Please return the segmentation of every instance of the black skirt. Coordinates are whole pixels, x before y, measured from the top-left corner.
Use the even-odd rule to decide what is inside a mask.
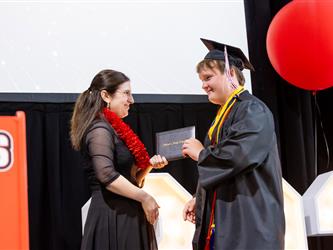
[[[81,250],[154,250],[158,249],[153,227],[146,219],[144,212],[140,203],[136,201],[117,195],[105,190],[102,195],[102,191],[97,191],[93,192],[91,201],[84,229],[84,233],[81,244]]]

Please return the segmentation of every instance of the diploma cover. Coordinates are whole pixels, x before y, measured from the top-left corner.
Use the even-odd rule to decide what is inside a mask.
[[[194,125],[189,127],[185,127],[180,129],[171,130],[158,133],[156,133],[156,148],[157,154],[162,155],[160,156],[165,156],[168,161],[170,161],[184,158],[182,154],[182,148],[184,141],[191,138],[195,138],[195,129]]]

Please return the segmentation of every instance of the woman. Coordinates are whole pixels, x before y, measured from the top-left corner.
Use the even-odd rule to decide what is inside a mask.
[[[112,70],[103,70],[95,76],[89,88],[77,98],[71,123],[71,139],[74,149],[81,151],[85,160],[85,166],[92,192],[92,199],[84,230],[84,234],[81,245],[81,250],[92,249],[100,250],[129,249],[157,249],[153,225],[158,216],[158,205],[153,197],[141,189],[146,174],[150,172],[152,168],[163,168],[167,163],[165,157],[155,156],[150,159],[144,146],[135,134],[121,119],[127,116],[130,105],[134,103],[129,78],[122,73]]]

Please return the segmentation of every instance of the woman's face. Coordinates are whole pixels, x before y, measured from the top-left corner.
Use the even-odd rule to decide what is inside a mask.
[[[121,84],[116,91],[111,97],[110,108],[111,111],[115,113],[121,118],[127,117],[130,106],[130,105],[134,103],[134,100],[132,95],[130,81],[128,81]]]

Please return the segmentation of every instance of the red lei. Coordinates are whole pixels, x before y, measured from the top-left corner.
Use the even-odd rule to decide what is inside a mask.
[[[136,166],[141,169],[145,169],[151,165],[149,161],[151,159],[150,158],[146,149],[144,145],[139,138],[127,124],[113,112],[106,108],[104,108],[103,113],[108,122],[111,124],[112,128],[116,131],[117,135],[121,138],[128,148],[130,152],[131,152],[135,159]]]

